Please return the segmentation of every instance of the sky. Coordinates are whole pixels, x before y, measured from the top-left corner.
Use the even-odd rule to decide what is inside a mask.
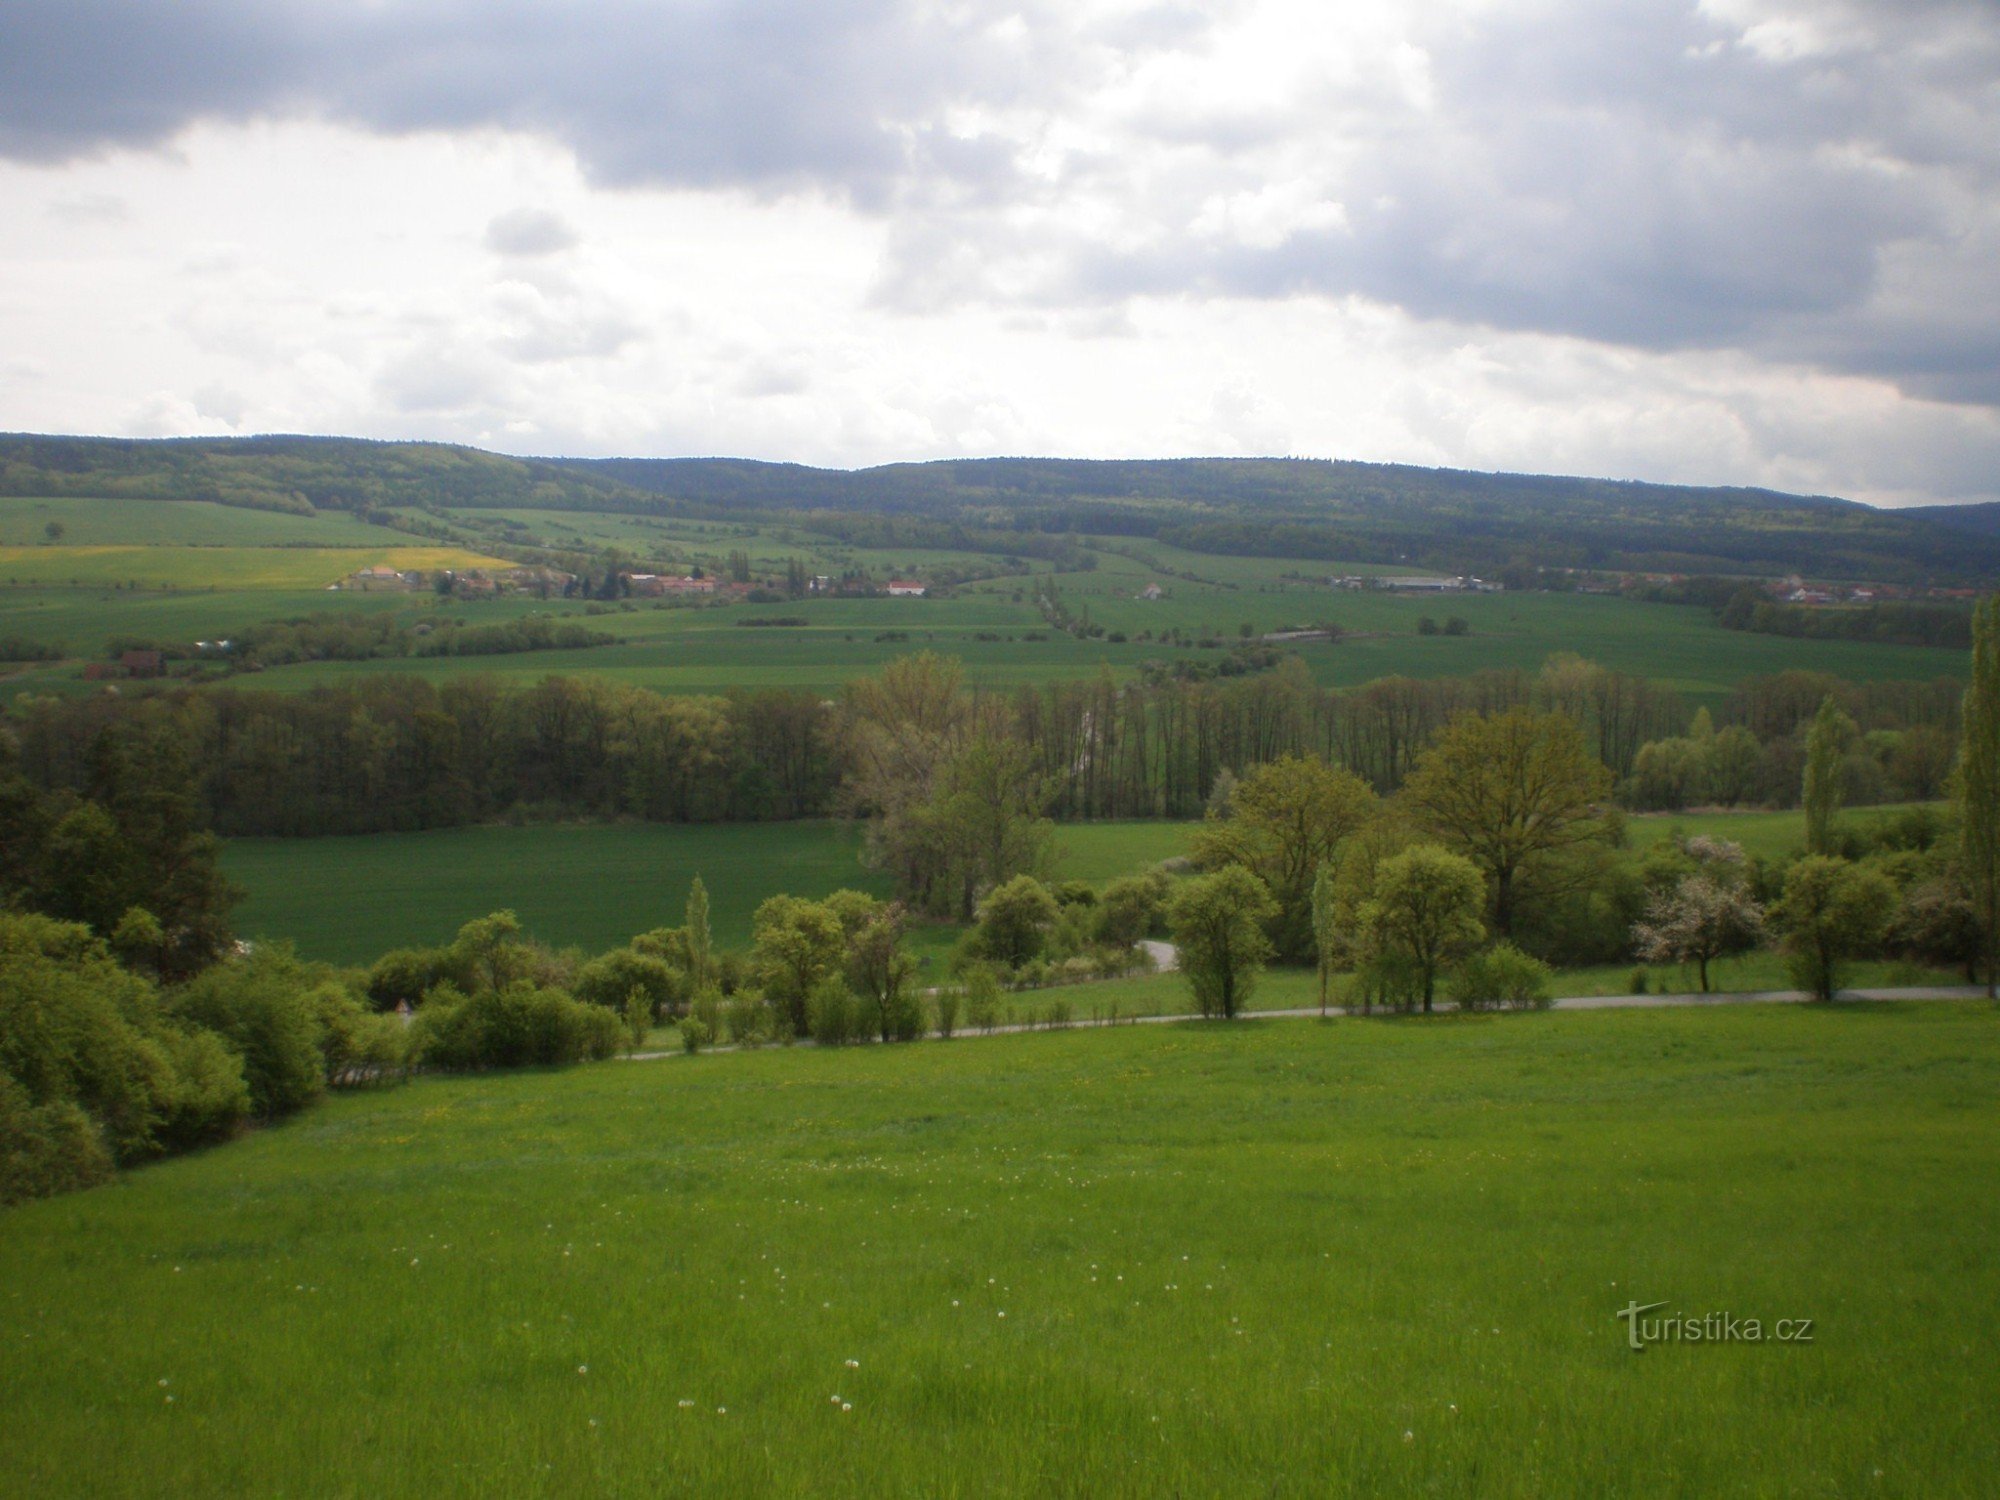
[[[1423,0],[1045,0],[8,0],[0,10],[0,429],[140,436],[305,432],[454,441],[520,454],[755,457],[841,467],[964,456],[1292,455],[1781,488],[1893,504],[2000,499],[2000,7],[1991,0]]]

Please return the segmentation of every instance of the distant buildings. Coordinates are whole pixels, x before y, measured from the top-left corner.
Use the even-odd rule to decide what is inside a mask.
[[[911,580],[890,580],[886,588],[887,594],[892,597],[923,597],[927,591],[927,586],[923,583]]]

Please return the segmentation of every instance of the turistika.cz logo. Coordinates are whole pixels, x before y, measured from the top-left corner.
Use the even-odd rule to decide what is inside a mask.
[[[1700,1315],[1659,1313],[1670,1305],[1664,1301],[1641,1305],[1633,1301],[1613,1315],[1627,1324],[1628,1347],[1642,1353],[1648,1345],[1668,1343],[1813,1343],[1815,1319],[1789,1318],[1768,1322],[1754,1317],[1741,1317],[1729,1312],[1715,1311]]]

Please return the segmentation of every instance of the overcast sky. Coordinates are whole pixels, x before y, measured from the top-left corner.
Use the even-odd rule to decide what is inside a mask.
[[[523,454],[744,455],[843,466],[946,456],[1292,454],[1800,489],[1891,503],[2000,498],[2000,15],[1993,0],[1461,0],[1337,5],[1325,0],[765,0],[7,0],[0,8],[0,428],[145,436],[285,431],[444,439]]]

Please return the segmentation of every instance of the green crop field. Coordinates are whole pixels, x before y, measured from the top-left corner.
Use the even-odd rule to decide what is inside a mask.
[[[135,1172],[122,1183],[0,1214],[0,1472],[19,1495],[343,1494],[372,1496],[1173,1494],[1974,1496],[2000,1471],[1999,1379],[1984,1332],[2000,1317],[2000,1029],[1989,1005],[1954,1003],[1120,1028],[835,1051],[796,1049],[413,1084],[340,1098],[238,1143]],[[1756,1320],[1761,1341],[1663,1342],[1633,1353],[1619,1309],[1661,1302],[1648,1318]]]
[[[750,916],[758,902],[777,892],[817,898],[844,886],[887,895],[887,880],[861,864],[859,836],[834,822],[738,824],[570,824],[487,827],[311,839],[237,839],[224,846],[224,871],[249,893],[235,920],[245,937],[290,939],[306,957],[341,963],[366,963],[391,947],[442,941],[465,921],[499,908],[515,908],[535,935],[554,945],[602,950],[658,925],[678,923],[689,880],[699,873],[710,889],[717,940],[729,946],[747,942]],[[1188,852],[1192,823],[1130,821],[1057,825],[1055,877],[1100,883]],[[1707,833],[1736,840],[1752,853],[1778,859],[1803,847],[1803,814],[1795,810],[1632,816],[1627,822],[1632,855],[1675,834]],[[1783,982],[1770,960],[1729,960],[1717,974],[1742,973],[1742,987],[1763,988]],[[1849,809],[1841,819],[1863,829],[1893,814],[1894,808]],[[953,933],[931,933],[919,946],[932,952]],[[1593,985],[1566,986],[1565,993],[1591,993]]]
[[[226,844],[223,869],[249,893],[235,918],[238,929],[252,939],[289,939],[306,957],[341,963],[368,963],[388,948],[444,941],[465,921],[503,907],[517,910],[531,933],[554,945],[597,951],[622,944],[639,931],[680,923],[688,885],[698,873],[709,889],[716,938],[725,945],[747,945],[751,915],[760,901],[777,892],[817,898],[845,886],[887,896],[888,880],[860,863],[860,838],[838,823],[801,822],[718,825],[613,824],[488,827],[316,839],[238,839]],[[1059,828],[1057,874],[1100,882],[1185,852],[1185,824],[1109,823]]]

